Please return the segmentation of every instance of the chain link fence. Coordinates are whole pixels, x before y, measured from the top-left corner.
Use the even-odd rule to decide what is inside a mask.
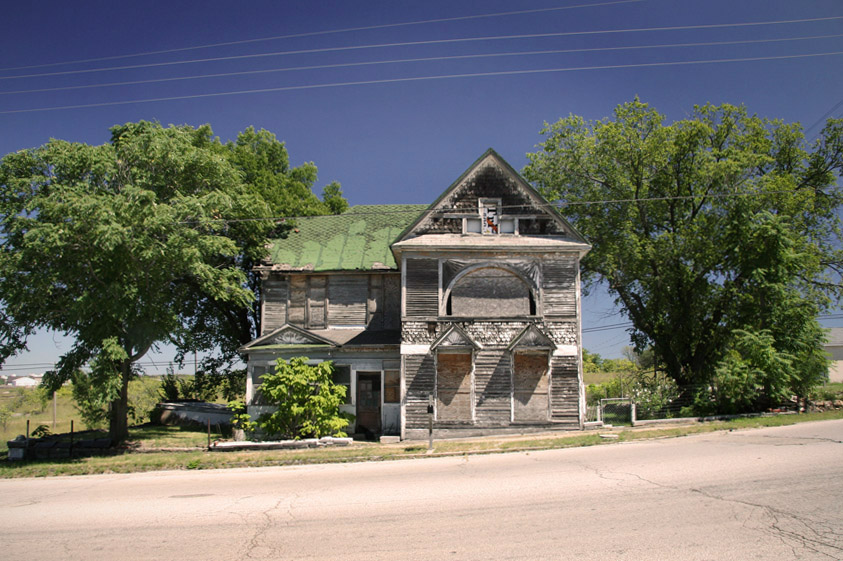
[[[600,400],[600,411],[601,419],[604,425],[632,425],[635,419],[634,412],[634,405],[632,399],[628,398],[605,398]]]

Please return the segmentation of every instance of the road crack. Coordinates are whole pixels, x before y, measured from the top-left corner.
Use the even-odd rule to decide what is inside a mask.
[[[767,505],[744,500],[717,495],[699,488],[688,488],[660,483],[633,472],[602,470],[583,464],[584,468],[594,473],[602,479],[621,483],[632,478],[661,489],[700,495],[708,499],[750,508],[762,515],[765,521],[759,520],[754,529],[768,534],[778,539],[793,552],[794,558],[800,559],[800,549],[835,560],[843,559],[843,533],[823,520],[818,520],[808,516],[800,515]],[[743,527],[748,527],[748,522],[754,517],[750,516],[743,523]],[[837,441],[817,438],[816,440]]]

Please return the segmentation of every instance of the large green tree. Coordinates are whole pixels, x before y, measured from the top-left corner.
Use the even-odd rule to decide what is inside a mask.
[[[637,99],[616,108],[613,118],[590,122],[574,115],[544,127],[544,140],[523,173],[548,199],[562,201],[561,212],[573,221],[594,247],[583,262],[585,280],[604,283],[633,324],[632,338],[639,350],[651,345],[656,359],[680,385],[710,384],[720,361],[733,349],[736,329],[770,336],[773,347],[790,358],[791,378],[815,378],[822,369],[817,353],[823,337],[815,315],[841,299],[840,208],[843,192],[837,182],[843,163],[843,120],[830,120],[814,144],[808,145],[799,125],[767,120],[748,114],[744,108],[727,105],[696,107],[689,118],[666,125],[664,116]],[[811,368],[798,371],[807,362]]]
[[[283,209],[266,201],[271,193],[262,192],[233,146],[220,144],[209,127],[161,127],[158,123],[138,122],[112,128],[111,142],[97,147],[54,140],[41,147],[6,155],[0,164],[0,361],[24,346],[26,336],[39,327],[70,334],[76,341],[46,380],[56,388],[87,363],[93,371],[90,377],[110,404],[110,432],[115,441],[127,436],[127,390],[136,362],[157,344],[172,342],[185,351],[249,341],[255,330],[254,322],[243,327],[227,318],[247,317],[255,298],[248,277],[252,265],[263,257],[267,239],[277,225],[266,217],[277,216]],[[256,146],[281,147],[281,157],[287,158],[283,146],[265,133],[250,130],[242,134],[262,137]],[[267,178],[286,173],[284,169],[267,173]],[[258,175],[261,161],[251,168]]]
[[[265,216],[279,218],[271,221],[242,221],[229,223],[227,235],[236,242],[240,250],[235,256],[229,256],[224,259],[225,266],[235,266],[244,272],[247,286],[255,296],[250,305],[245,307],[233,307],[212,298],[200,291],[194,291],[191,307],[195,312],[188,320],[188,326],[178,346],[185,351],[198,350],[212,353],[203,360],[203,371],[212,383],[230,370],[232,363],[238,359],[237,348],[256,338],[260,332],[260,310],[261,282],[260,275],[253,269],[267,257],[267,237],[284,237],[295,227],[296,217],[343,213],[348,207],[339,184],[334,182],[324,187],[321,200],[313,191],[317,178],[317,168],[311,161],[296,167],[291,166],[286,146],[270,132],[249,127],[238,135],[236,140],[220,146],[221,152],[228,160],[250,192],[262,199],[267,207]]]

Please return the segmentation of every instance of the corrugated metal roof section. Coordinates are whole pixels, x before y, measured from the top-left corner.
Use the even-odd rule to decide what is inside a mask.
[[[320,271],[353,270],[370,270],[376,268],[398,268],[389,246],[408,225],[413,222],[429,205],[358,205],[349,208],[344,214],[303,218],[297,220],[297,231],[291,231],[287,238],[273,240],[270,255],[271,263],[283,269]]]

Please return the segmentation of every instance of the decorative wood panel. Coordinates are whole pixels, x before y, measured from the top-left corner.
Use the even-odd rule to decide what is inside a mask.
[[[308,311],[307,322],[310,329],[323,329],[327,327],[326,316],[326,303],[325,305],[327,280],[325,276],[312,276],[308,278],[308,300],[307,313]]]
[[[470,353],[440,353],[437,357],[437,420],[446,421],[471,421],[471,380],[472,358]]]
[[[515,353],[513,357],[513,382],[514,400],[513,417],[515,421],[521,421],[544,422],[548,421],[549,405],[548,354],[537,354]]]
[[[407,317],[437,317],[439,310],[439,272],[437,259],[414,259],[406,259],[405,269],[405,288],[406,292],[405,301],[405,313]]]
[[[367,275],[336,275],[331,277],[328,286],[328,324],[333,325],[365,325],[367,321],[367,306],[369,281]]]
[[[544,263],[543,271],[543,292],[542,299],[545,316],[576,316],[577,308],[576,280],[577,276],[577,257],[571,256]]]
[[[307,280],[305,275],[291,275],[289,283],[289,302],[287,310],[287,323],[301,327],[306,327]]]
[[[261,296],[263,300],[263,308],[261,320],[261,331],[260,336],[266,334],[280,327],[286,322],[287,306],[287,284],[286,279],[271,278],[264,281],[261,286]]]

